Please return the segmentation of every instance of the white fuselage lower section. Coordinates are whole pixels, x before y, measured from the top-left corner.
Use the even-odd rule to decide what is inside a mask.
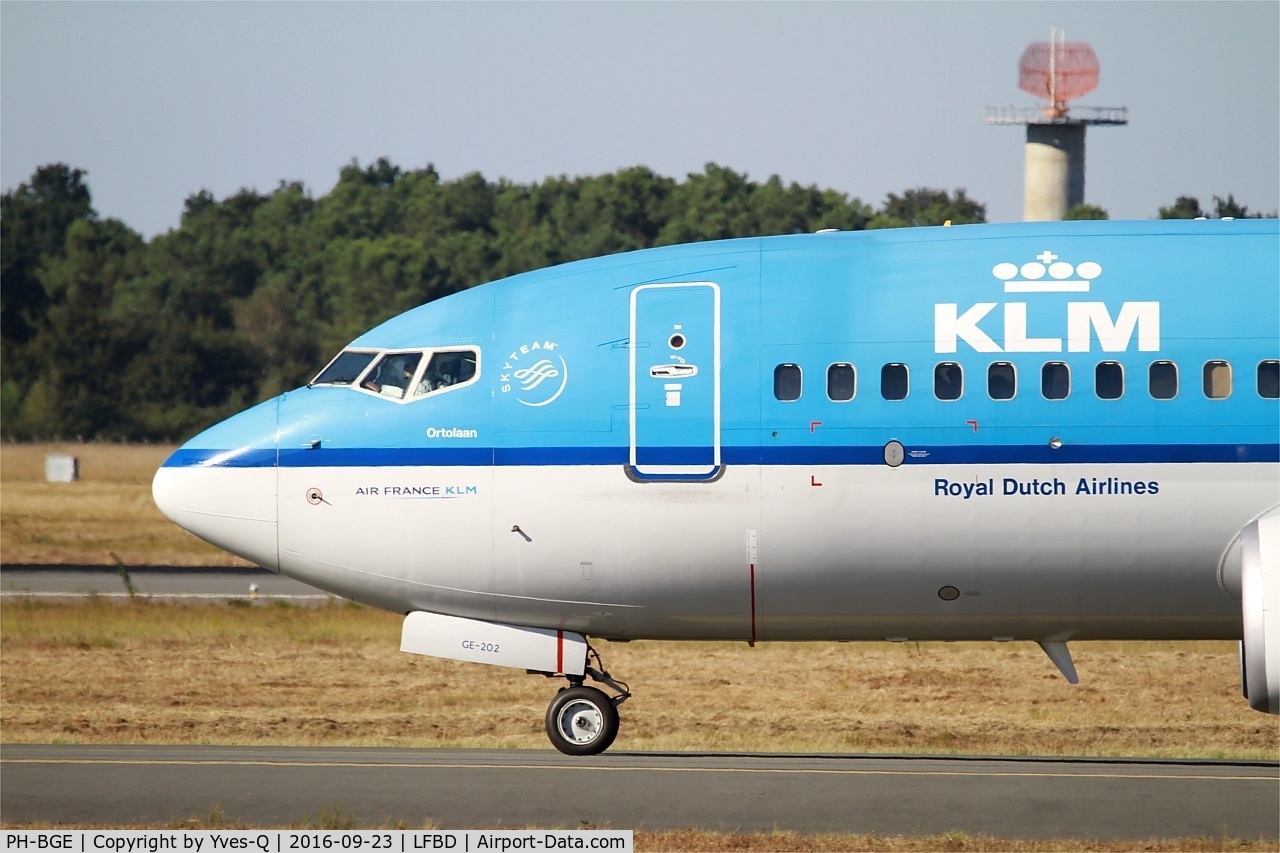
[[[712,483],[635,483],[613,466],[162,469],[156,487],[204,497],[183,524],[216,544],[236,550],[235,522],[222,519],[202,531],[199,514],[218,519],[211,507],[260,504],[268,493],[278,495],[278,571],[334,593],[396,612],[421,610],[533,627],[562,628],[600,637],[795,640],[1121,638],[1231,638],[1240,636],[1240,608],[1217,583],[1221,556],[1242,525],[1275,503],[1275,464],[1190,464],[1186,465],[960,466],[730,466]],[[271,568],[260,506],[247,515],[255,553],[239,552]]]

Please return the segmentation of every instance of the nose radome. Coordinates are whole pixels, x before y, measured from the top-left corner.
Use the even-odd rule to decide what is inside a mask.
[[[152,488],[154,502],[165,516],[194,535],[222,549],[247,559],[265,568],[278,571],[274,469],[249,471],[194,467],[190,468],[161,467],[156,473]]]
[[[203,432],[174,452],[156,473],[152,485],[153,501],[166,517],[201,539],[273,571],[279,571],[277,531],[277,474],[275,452],[275,405],[262,404]]]

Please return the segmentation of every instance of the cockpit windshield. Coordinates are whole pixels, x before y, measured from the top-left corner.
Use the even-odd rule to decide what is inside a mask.
[[[469,349],[460,351],[438,351],[433,354],[417,390],[421,394],[467,383],[474,378],[476,372],[477,354]]]
[[[476,380],[479,368],[479,350],[468,348],[408,351],[372,351],[344,350],[309,384],[347,386],[400,401],[418,399],[437,392],[470,384]]]
[[[365,352],[349,350],[344,350],[315,378],[308,384],[315,385],[329,384],[334,385],[350,385],[357,379],[377,354],[376,352]]]
[[[398,399],[404,398],[411,385],[423,353],[392,353],[384,355],[360,383],[362,388]]]

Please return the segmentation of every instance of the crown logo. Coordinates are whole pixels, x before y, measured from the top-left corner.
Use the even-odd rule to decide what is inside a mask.
[[[1021,267],[1009,262],[999,263],[991,270],[994,276],[1004,282],[1004,293],[1046,293],[1055,292],[1086,293],[1090,291],[1091,282],[1102,273],[1101,265],[1090,260],[1075,266],[1069,263],[1057,260],[1059,256],[1046,250],[1035,257],[1035,261],[1024,263]]]

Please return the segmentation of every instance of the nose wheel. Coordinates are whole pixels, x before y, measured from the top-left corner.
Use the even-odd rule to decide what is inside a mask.
[[[596,755],[606,750],[617,736],[620,722],[617,706],[631,696],[627,684],[615,680],[604,670],[598,653],[588,645],[588,659],[597,665],[585,667],[585,676],[616,690],[620,695],[611,697],[599,689],[583,685],[584,676],[569,676],[570,686],[560,690],[550,703],[546,715],[546,730],[551,743],[562,753],[574,756]]]
[[[613,743],[619,728],[619,715],[613,702],[604,692],[592,687],[578,686],[563,689],[555,696],[547,710],[546,729],[552,744],[562,753],[578,756],[600,754]]]

